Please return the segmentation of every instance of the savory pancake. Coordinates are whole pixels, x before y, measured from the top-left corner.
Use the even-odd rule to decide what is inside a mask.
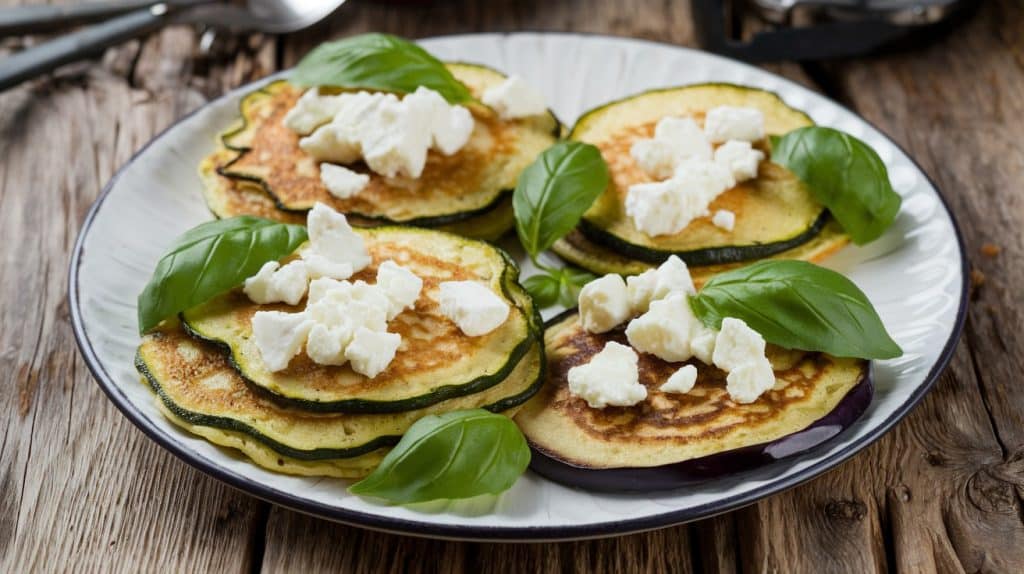
[[[225,176],[253,182],[262,187],[283,211],[307,211],[317,202],[325,203],[340,212],[380,223],[398,223],[434,227],[477,217],[504,206],[522,170],[555,141],[559,125],[551,114],[516,120],[501,120],[490,110],[479,105],[469,106],[476,120],[474,130],[466,146],[449,157],[433,150],[429,152],[426,165],[420,178],[386,178],[359,164],[348,167],[371,176],[368,186],[354,197],[342,200],[330,194],[321,181],[318,163],[299,146],[300,136],[283,124],[283,119],[304,91],[286,81],[277,81],[244,98],[240,109],[244,120],[241,127],[224,134],[224,146],[238,151],[237,156],[220,170]],[[504,75],[487,68],[464,64],[450,64],[448,69],[478,97],[486,87],[503,82]]]
[[[218,444],[239,449],[259,464],[273,470],[298,474],[324,474],[334,476],[362,476],[377,464],[385,448],[396,444],[408,427],[423,416],[456,410],[482,407],[492,411],[510,413],[536,392],[541,382],[542,348],[535,344],[504,381],[482,392],[438,403],[423,409],[394,414],[344,414],[324,415],[281,406],[265,393],[248,385],[237,373],[224,353],[214,345],[191,338],[176,324],[155,330],[145,336],[137,352],[136,366],[157,394],[162,408],[173,422]]]
[[[567,259],[596,272],[634,273],[659,264],[674,253],[692,268],[738,263],[777,255],[802,257],[816,252],[799,249],[816,240],[821,251],[834,251],[846,242],[846,236],[832,224],[829,213],[792,172],[769,161],[761,161],[756,178],[740,183],[720,195],[709,205],[709,211],[728,210],[735,214],[735,227],[730,231],[715,226],[709,217],[697,218],[676,234],[650,236],[639,230],[624,209],[629,186],[655,181],[638,164],[629,152],[636,141],[652,137],[659,119],[669,116],[686,116],[701,122],[709,109],[724,105],[756,108],[763,113],[767,135],[779,135],[813,123],[807,115],[786,105],[777,95],[762,90],[726,84],[705,84],[650,91],[602,106],[582,116],[569,134],[569,139],[597,145],[609,168],[610,180],[608,188],[585,213],[573,237],[560,242],[552,249]],[[757,144],[770,157],[767,141]],[[605,261],[604,250],[620,261]]]
[[[201,161],[199,172],[203,185],[203,194],[209,208],[217,218],[226,218],[244,215],[256,216],[287,223],[305,224],[306,212],[288,211],[282,210],[258,183],[224,176],[218,171],[238,153],[222,147]],[[514,224],[512,201],[508,196],[501,204],[474,217],[435,227],[439,230],[464,236],[487,240],[496,240]],[[349,223],[358,227],[370,227],[382,225],[380,221],[349,216]]]
[[[351,279],[374,283],[378,264],[392,259],[423,279],[422,291],[413,309],[407,309],[389,322],[388,330],[402,335],[402,343],[389,367],[372,379],[355,372],[350,365],[328,366],[315,363],[302,351],[283,371],[271,372],[265,366],[252,334],[251,318],[258,310],[300,311],[306,303],[296,306],[255,304],[237,290],[182,313],[186,328],[196,336],[226,345],[238,370],[246,380],[300,407],[328,412],[399,412],[418,408],[457,396],[478,392],[502,381],[530,347],[540,330],[531,300],[518,283],[518,270],[502,251],[489,244],[434,231],[414,228],[382,227],[357,231],[365,238],[373,262]],[[441,313],[437,292],[442,281],[476,280],[488,286],[511,306],[509,316],[501,326],[486,335],[471,337]]]
[[[574,466],[589,468],[650,467],[680,462],[775,440],[800,430],[829,413],[867,374],[867,361],[832,357],[819,353],[786,350],[769,345],[767,353],[778,379],[775,387],[750,404],[733,403],[726,391],[724,372],[694,360],[698,373],[697,385],[687,394],[670,394],[657,390],[682,363],[669,363],[648,354],[639,354],[640,383],[647,387],[648,399],[631,407],[590,408],[584,400],[568,393],[567,373],[572,367],[586,363],[610,341],[628,344],[622,328],[597,336],[582,329],[577,312],[553,320],[545,332],[548,372],[546,386],[517,414],[516,421],[533,446],[542,452]]]

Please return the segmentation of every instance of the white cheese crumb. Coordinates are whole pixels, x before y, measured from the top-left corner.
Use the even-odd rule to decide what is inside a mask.
[[[422,289],[423,280],[408,269],[389,260],[384,262],[377,269],[376,284],[388,298],[390,304],[386,319],[391,320],[404,310],[413,306],[418,298]]]
[[[427,109],[405,105],[401,102],[384,102],[378,107],[372,128],[361,134],[364,160],[370,169],[386,177],[401,176],[417,179],[422,173],[432,138],[431,129],[432,117]]]
[[[714,365],[727,372],[753,360],[764,357],[766,344],[764,338],[758,333],[752,329],[741,319],[728,317],[723,319],[721,329],[717,335],[713,357]]]
[[[678,165],[672,178],[661,182],[635,184],[629,187],[625,202],[625,210],[637,229],[650,236],[669,235],[681,232],[692,220],[709,214],[708,206],[719,195],[735,183],[731,175],[726,169],[710,160],[693,158]]]
[[[543,95],[536,89],[524,81],[520,76],[511,75],[500,84],[489,88],[485,91],[481,99],[483,103],[496,111],[502,119],[513,119],[543,114],[547,111]]]
[[[401,100],[392,94],[361,92],[340,95],[336,113],[331,121],[300,140],[299,146],[318,161],[339,164],[349,164],[362,159],[372,171],[388,177],[419,178],[426,163],[427,151],[432,148],[451,156],[468,143],[475,124],[471,112],[463,106],[451,105],[436,91],[421,87]]]
[[[271,261],[264,264],[256,275],[245,280],[243,291],[254,303],[263,304],[282,302],[292,305],[298,304],[305,295],[309,279],[308,272],[305,262],[298,260],[282,266],[276,261]]]
[[[668,298],[652,302],[648,311],[630,322],[626,329],[626,335],[630,345],[638,351],[648,353],[668,362],[680,362],[691,358],[690,338],[693,324],[697,320],[694,316],[688,302],[687,296],[682,294],[672,294]]]
[[[712,217],[712,223],[716,226],[727,231],[733,231],[735,224],[735,213],[728,210],[717,210]]]
[[[322,182],[330,194],[340,199],[348,199],[360,193],[368,184],[370,179],[368,175],[353,171],[343,166],[327,163],[320,163],[320,176]]]
[[[759,162],[765,158],[764,153],[759,150],[753,148],[749,141],[730,140],[719,147],[715,150],[714,161],[729,170],[736,182],[743,182],[757,177]]]
[[[310,330],[314,323],[307,318],[304,313],[287,313],[276,311],[257,311],[252,318],[253,338],[267,369],[272,372],[284,370],[288,365],[291,359],[300,352]]]
[[[765,135],[764,118],[762,112],[756,108],[727,106],[720,106],[708,110],[705,117],[704,130],[710,141],[714,143],[722,143],[732,140],[738,140],[751,142],[763,139]]]
[[[401,342],[401,335],[384,331],[376,331],[363,327],[359,327],[345,350],[345,357],[349,360],[354,371],[372,379],[385,370],[393,359]]]
[[[659,387],[659,390],[666,393],[688,393],[695,385],[698,373],[695,365],[684,365],[670,376],[666,382]]]
[[[311,279],[326,278],[341,280],[349,278],[354,272],[352,263],[348,262],[336,262],[318,253],[311,248],[307,248],[300,251],[300,255],[306,264],[308,274]]]
[[[325,257],[330,261],[337,263],[350,263],[353,272],[357,272],[369,265],[371,259],[361,236],[355,233],[349,225],[345,216],[322,203],[317,202],[308,214],[307,221],[308,234],[312,251]]]
[[[614,342],[608,342],[601,352],[594,355],[588,363],[572,367],[567,374],[569,393],[585,400],[591,408],[603,408],[610,405],[617,406],[632,406],[644,400],[647,396],[647,390],[639,381],[638,357],[635,351],[627,346]]]
[[[702,322],[698,321],[694,329],[691,333],[690,350],[695,358],[708,365],[713,365],[713,356],[717,332],[714,330],[705,326]]]
[[[442,314],[453,321],[467,336],[478,336],[486,334],[496,329],[505,322],[509,313],[509,304],[489,288],[474,281],[450,281],[439,284],[439,303]]]
[[[655,127],[655,139],[666,143],[672,147],[676,155],[677,163],[692,158],[704,159],[709,160],[712,156],[712,147],[704,132],[692,118],[668,116],[661,119]]]
[[[631,146],[630,153],[639,166],[652,177],[659,180],[670,179],[679,163],[694,158],[708,160],[712,159],[712,147],[701,128],[690,118],[668,116],[661,119],[656,126],[654,139],[639,139]]]
[[[730,371],[726,378],[727,385],[726,389],[733,401],[738,403],[745,404],[754,402],[765,392],[769,390],[774,386],[776,381],[771,364],[767,359],[762,358],[744,364]]]
[[[306,343],[306,353],[315,363],[323,365],[342,365],[346,363],[345,350],[353,337],[352,326],[347,320],[331,325],[320,323],[314,324],[308,335]]]
[[[341,96],[335,95],[321,95],[316,87],[307,90],[297,101],[295,105],[287,112],[283,119],[283,124],[290,129],[302,135],[308,135],[320,126],[331,121],[342,105]]]
[[[675,150],[667,143],[653,139],[639,139],[633,143],[630,149],[630,154],[639,167],[650,176],[658,180],[662,180],[670,178],[674,172],[677,161]]]
[[[432,146],[447,156],[452,155],[467,144],[474,127],[474,120],[469,110],[462,106],[451,106],[438,92],[421,86],[414,92],[402,100],[409,107],[416,108],[418,112],[429,118],[429,128],[432,138]]]
[[[579,310],[582,324],[585,330],[592,333],[604,333],[619,325],[632,315],[626,284],[620,275],[614,274],[609,274],[594,280],[585,285],[581,290],[579,296]]]
[[[696,290],[685,262],[676,255],[672,255],[656,269],[649,269],[641,274],[627,278],[627,289],[631,308],[634,314],[646,313],[651,302],[662,299],[673,293],[695,294]]]

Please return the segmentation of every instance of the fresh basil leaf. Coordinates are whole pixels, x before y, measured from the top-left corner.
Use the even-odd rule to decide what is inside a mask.
[[[559,300],[561,284],[558,278],[549,273],[545,272],[540,274],[531,276],[525,279],[522,284],[530,295],[536,305],[542,308],[550,307],[556,304]]]
[[[442,62],[414,43],[389,34],[369,33],[350,37],[342,40],[324,43],[313,50],[302,59],[291,74],[290,79],[293,83],[303,86],[326,86],[409,93],[421,86],[437,91],[449,102],[455,104],[473,101],[472,96],[466,86],[457,80]]]
[[[875,151],[865,143],[850,135],[832,128],[812,126],[798,129],[772,140],[772,161],[788,168],[807,184],[815,198],[827,207],[855,243],[864,244],[878,238],[893,223],[901,205],[901,198],[892,188],[885,165]]]
[[[160,259],[150,280],[138,298],[138,318],[140,333],[144,333],[165,319],[235,287],[257,272],[266,262],[279,259],[291,253],[308,238],[305,226],[280,223],[252,216],[241,216],[204,223],[178,237],[168,252]]]
[[[596,277],[588,272],[568,267],[562,269],[546,269],[540,274],[531,276],[524,281],[523,285],[530,294],[536,304],[542,308],[550,307],[558,303],[566,307],[575,307],[581,288]]]
[[[608,168],[596,146],[579,142],[559,142],[547,149],[520,174],[513,198],[517,232],[524,247],[531,256],[536,256],[575,227],[582,215],[605,189],[609,181]]]
[[[875,310],[863,292],[852,282],[841,274],[807,262],[792,260],[768,260],[714,276],[690,301],[694,313],[709,327],[720,328],[723,318],[730,317],[742,319],[769,342],[786,348],[823,352],[840,357],[855,357],[867,359],[887,359],[902,356],[902,350],[890,337]]]
[[[392,503],[405,504],[442,499],[456,499],[499,493],[510,488],[525,470],[530,460],[530,450],[524,437],[513,421],[507,417],[480,409],[472,409],[426,416],[416,422],[370,475],[348,488],[354,494],[382,499]]]

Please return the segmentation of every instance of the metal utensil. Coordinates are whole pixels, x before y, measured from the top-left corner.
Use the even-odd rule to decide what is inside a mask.
[[[97,18],[120,14],[114,18],[99,24],[93,25],[19,52],[0,60],[0,92],[31,78],[65,64],[84,59],[122,42],[148,34],[168,24],[201,24],[243,32],[255,31],[271,33],[285,33],[300,30],[321,21],[343,4],[345,0],[248,0],[244,6],[208,0],[178,0],[144,3],[140,1],[134,2],[98,3],[91,11],[64,13],[67,18],[62,19],[51,13],[38,12],[35,19],[23,15],[11,29],[51,29],[56,26],[80,23]],[[0,22],[13,22],[15,18],[5,19],[0,11]]]

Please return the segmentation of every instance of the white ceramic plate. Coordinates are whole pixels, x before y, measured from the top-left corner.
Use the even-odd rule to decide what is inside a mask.
[[[866,248],[848,248],[828,262],[845,273],[868,294],[905,356],[875,364],[876,397],[865,415],[844,433],[809,452],[754,470],[677,491],[637,495],[597,494],[568,488],[529,473],[502,496],[408,508],[377,505],[347,494],[345,481],[287,476],[263,470],[229,449],[218,448],[169,424],[155,408],[153,393],[140,380],[132,364],[138,339],[135,301],[162,252],[178,234],[211,217],[201,197],[197,166],[201,158],[213,149],[215,135],[237,117],[237,101],[256,86],[250,85],[229,93],[187,117],[150,142],[112,179],[89,214],[79,236],[71,266],[69,294],[76,337],[89,367],[110,399],[151,438],[189,463],[222,480],[262,498],[309,513],[352,524],[419,535],[468,539],[538,540],[602,536],[667,526],[723,512],[797,485],[842,462],[883,434],[919,401],[948,362],[962,325],[966,301],[965,262],[958,230],[938,191],[913,161],[890,140],[852,112],[788,80],[744,64],[692,50],[641,41],[608,37],[533,33],[528,34],[452,36],[425,40],[421,43],[441,59],[479,62],[522,76],[542,90],[557,116],[569,125],[588,108],[650,88],[714,81],[752,85],[777,92],[788,104],[806,111],[817,123],[842,129],[869,143],[887,164],[894,186],[903,198],[903,208],[890,232]]]

